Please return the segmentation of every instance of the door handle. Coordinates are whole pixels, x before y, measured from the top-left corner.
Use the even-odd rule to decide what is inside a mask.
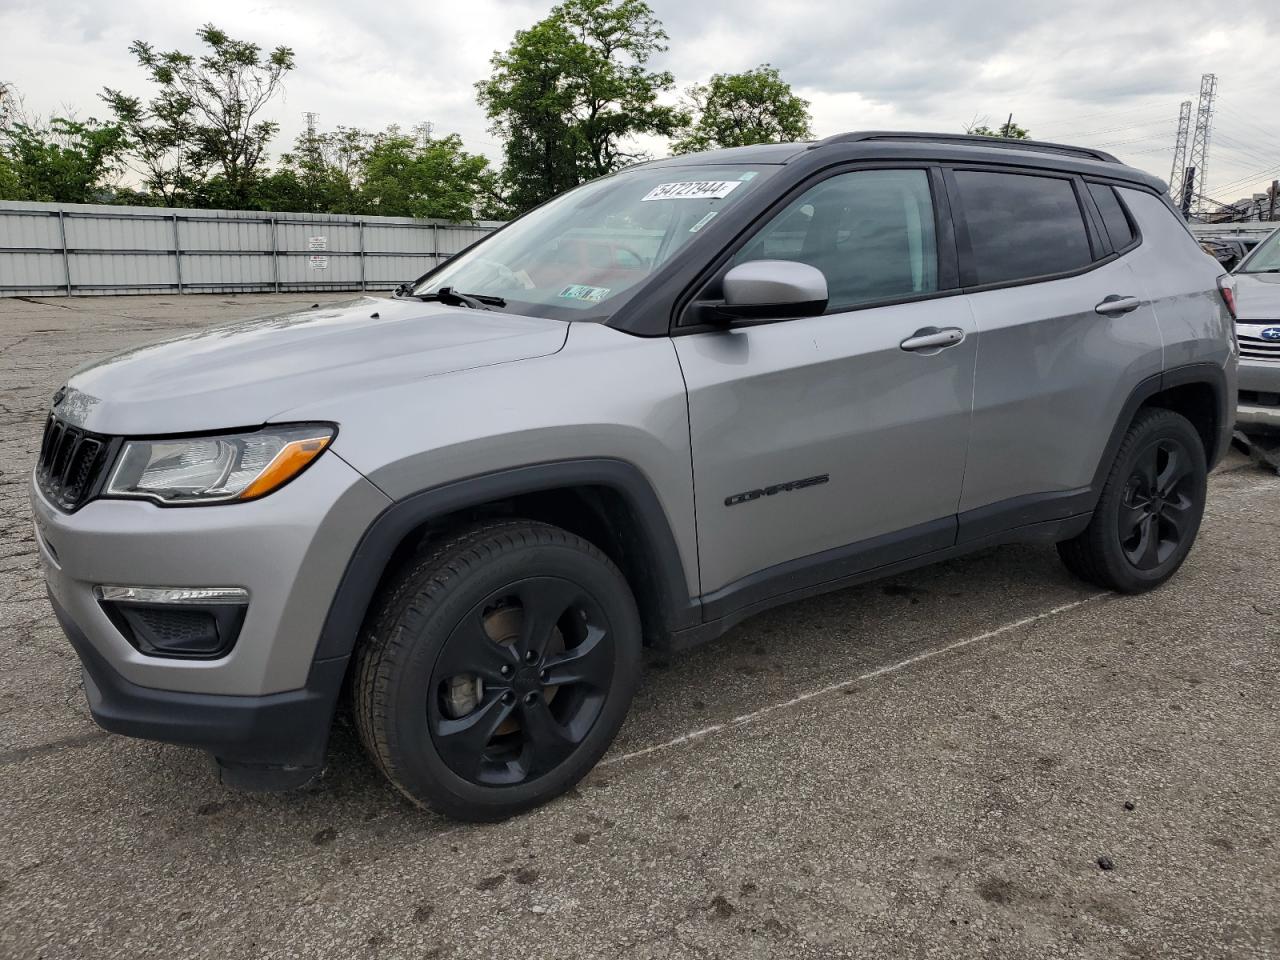
[[[1108,296],[1095,306],[1095,312],[1100,315],[1107,316],[1114,316],[1131,312],[1141,307],[1141,301],[1135,297],[1112,294]]]
[[[910,337],[901,342],[900,348],[905,351],[914,351],[939,350],[959,344],[965,337],[964,331],[956,327],[940,328],[932,327],[926,327],[917,331]]]

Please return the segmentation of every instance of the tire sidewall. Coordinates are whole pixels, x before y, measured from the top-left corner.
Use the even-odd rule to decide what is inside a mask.
[[[439,797],[441,807],[457,807],[456,813],[471,819],[499,819],[536,805],[558,795],[585,775],[606,751],[625,718],[639,675],[641,641],[639,619],[630,590],[619,572],[607,560],[570,545],[539,543],[500,548],[495,555],[465,571],[442,595],[423,604],[420,590],[410,593],[394,621],[407,654],[390,677],[387,689],[387,739],[395,753],[395,779],[413,795]],[[574,582],[591,595],[604,614],[613,639],[614,667],[610,688],[596,720],[575,751],[560,766],[532,780],[509,786],[478,785],[461,777],[446,764],[436,748],[429,731],[427,703],[435,663],[454,627],[487,597],[516,581],[533,576],[562,578]]]

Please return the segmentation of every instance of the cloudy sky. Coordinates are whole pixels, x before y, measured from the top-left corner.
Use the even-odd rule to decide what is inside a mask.
[[[1280,74],[1274,67],[1280,36],[1275,0],[1078,2],[1030,0],[812,0],[698,0],[649,0],[670,35],[670,48],[661,61],[681,86],[769,61],[811,102],[817,135],[870,127],[960,132],[976,118],[999,123],[1010,113],[1036,137],[1102,147],[1164,178],[1169,176],[1179,103],[1195,97],[1202,72],[1217,73],[1219,94],[1207,194],[1231,201],[1280,177]],[[221,0],[217,4],[179,0],[0,0],[0,79],[18,85],[31,109],[43,115],[71,108],[81,116],[103,113],[95,96],[104,84],[145,95],[147,88],[126,47],[140,37],[163,49],[195,50],[195,27],[209,19],[238,38],[293,46],[298,64],[273,112],[283,129],[277,148],[286,146],[303,126],[303,111],[317,111],[322,128],[342,124],[368,128],[431,121],[437,133],[458,132],[470,149],[498,158],[499,151],[474,100],[473,82],[486,76],[490,54],[548,11],[552,3],[505,0],[351,2],[347,0]]]

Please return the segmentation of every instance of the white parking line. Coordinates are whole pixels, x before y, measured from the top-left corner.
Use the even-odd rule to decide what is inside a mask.
[[[607,767],[700,740],[722,731],[750,723],[781,710],[848,688],[858,683],[894,673],[913,665],[971,645],[983,642],[1028,625],[1077,608],[1113,594],[1109,592],[1101,592],[1001,626],[985,632],[913,656],[896,663],[877,668],[849,679],[807,692],[793,698],[691,732],[661,743],[602,760],[597,767]]]

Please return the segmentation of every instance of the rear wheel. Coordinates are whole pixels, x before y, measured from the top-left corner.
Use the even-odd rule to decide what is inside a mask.
[[[1203,514],[1207,485],[1207,469],[1202,441],[1192,424],[1179,414],[1165,409],[1152,408],[1140,412],[1125,435],[1088,527],[1077,537],[1058,544],[1059,554],[1070,571],[1093,583],[1130,594],[1149,590],[1167,581],[1183,563],[1194,542]]]
[[[355,713],[363,744],[389,779],[413,801],[462,820],[500,820],[552,798],[576,783],[605,752],[625,717],[639,673],[640,624],[631,592],[618,569],[595,546],[557,527],[526,521],[485,523],[442,542],[407,566],[375,612],[356,658]]]

